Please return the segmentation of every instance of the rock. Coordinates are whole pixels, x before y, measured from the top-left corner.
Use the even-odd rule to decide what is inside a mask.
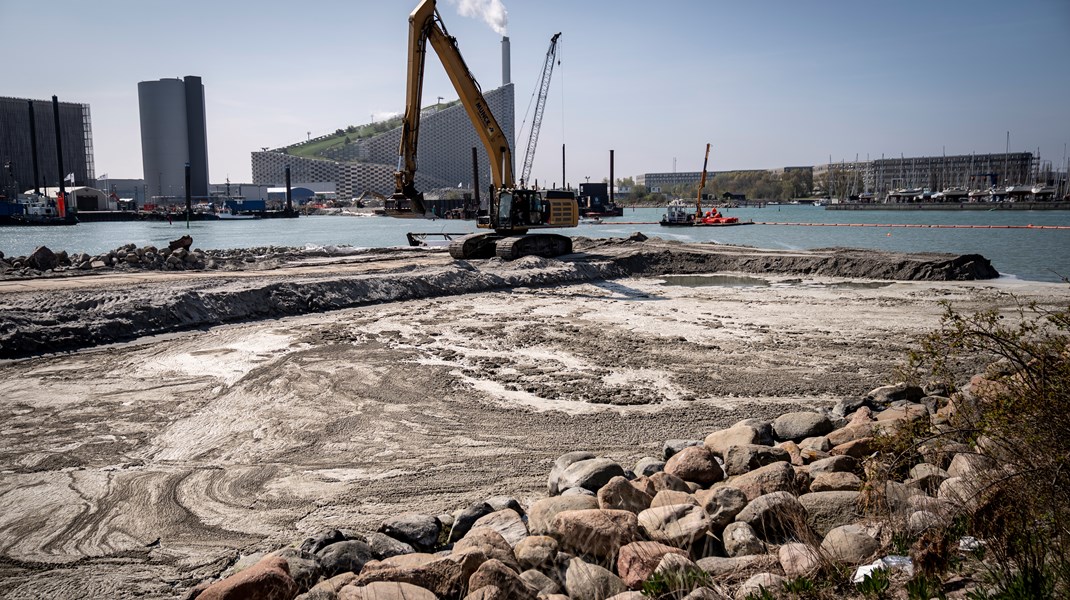
[[[571,495],[573,496],[560,496],[541,499],[532,504],[528,510],[528,524],[529,532],[533,535],[548,535],[552,533],[551,523],[554,517],[560,512],[568,510],[575,510],[598,509],[598,503],[595,497],[587,496]]]
[[[94,260],[89,262],[89,269],[101,269],[107,267],[107,264],[102,260]]]
[[[789,537],[796,540],[805,539],[807,513],[804,507],[795,496],[788,492],[779,491],[761,496],[751,501],[747,505],[736,517],[737,522],[743,522],[749,524],[760,538],[769,543],[778,543]]]
[[[777,444],[776,447],[781,449],[787,452],[789,457],[789,462],[794,466],[802,466],[810,462],[804,458],[802,450],[794,441],[785,441]],[[814,455],[811,451],[808,455]]]
[[[929,411],[923,404],[908,404],[910,403],[886,409],[876,415],[876,421],[888,421],[911,422],[929,417]]]
[[[704,537],[709,529],[709,522],[705,512],[700,507],[690,504],[680,504],[647,509],[638,514],[638,524],[641,531],[651,540],[663,543],[675,547],[687,549],[695,542]]]
[[[652,498],[658,491],[650,477],[646,476],[639,476],[634,479],[630,480],[629,483],[638,490],[648,495]]]
[[[731,479],[727,484],[743,491],[749,501],[763,495],[779,491],[794,492],[795,471],[788,462],[777,462]]]
[[[666,489],[689,493],[692,491],[685,481],[676,476],[663,471],[655,474],[648,479],[654,488],[655,493]]]
[[[863,563],[879,550],[880,544],[863,527],[856,525],[844,525],[832,529],[825,537],[821,545],[821,551],[828,559],[836,562],[854,565]]]
[[[738,425],[727,429],[714,432],[708,435],[704,441],[704,445],[713,453],[717,456],[723,457],[725,451],[729,446],[759,444],[762,442],[760,432],[755,428],[748,425]]]
[[[314,586],[306,593],[297,597],[302,600],[336,600],[339,591],[349,584],[357,576],[352,573],[346,573],[327,579],[321,581]]]
[[[691,504],[698,505],[697,500],[689,493],[672,490],[661,490],[654,497],[648,508],[678,504]]]
[[[735,522],[728,525],[722,533],[722,540],[726,554],[730,557],[734,557],[761,554],[765,553],[765,544],[759,539],[750,525],[742,522]]]
[[[879,387],[869,392],[865,398],[868,405],[875,409],[883,408],[896,401],[903,400],[914,403],[918,402],[926,395],[921,387],[904,383]]]
[[[585,496],[596,497],[596,493],[590,490],[580,487],[575,487],[573,488],[569,488],[562,492],[561,496],[576,495],[580,495]]]
[[[921,463],[911,468],[910,473],[910,480],[905,483],[909,486],[914,487],[925,492],[927,494],[935,495],[943,481],[949,478],[949,474],[935,465],[925,463]]]
[[[508,509],[515,511],[518,515],[523,516],[525,512],[518,500],[510,496],[499,495],[491,497],[486,500],[487,504],[492,507],[493,511],[500,511]]]
[[[701,587],[693,590],[681,600],[722,600],[723,596],[706,587]]]
[[[745,493],[737,488],[729,486],[719,486],[709,490],[700,491],[695,494],[696,499],[708,516],[711,530],[716,531],[721,530],[734,520],[739,513],[748,503]]]
[[[598,491],[597,497],[599,508],[613,510],[627,510],[636,514],[650,507],[652,500],[651,496],[641,491],[631,484],[626,478],[619,476],[612,479]]]
[[[382,560],[394,556],[416,552],[412,546],[381,533],[371,533],[367,538],[367,542],[374,557],[378,560]]]
[[[732,425],[733,427],[740,426],[748,426],[754,428],[758,433],[760,440],[754,443],[762,445],[773,446],[775,441],[771,421],[767,421],[754,418],[746,418]]]
[[[815,478],[823,474],[839,472],[856,473],[860,472],[860,463],[856,458],[848,456],[832,456],[813,462],[809,467],[810,475]]]
[[[773,421],[772,426],[776,439],[783,441],[793,441],[797,442],[807,438],[826,435],[832,431],[832,423],[825,414],[816,412],[793,412],[781,415]]]
[[[686,447],[701,446],[704,442],[701,440],[685,439],[672,439],[664,441],[663,445],[663,457],[666,461]]]
[[[783,576],[770,573],[760,573],[751,577],[738,588],[734,596],[735,600],[746,600],[753,595],[761,597],[762,591],[765,590],[776,596],[783,587],[786,580]]]
[[[660,471],[663,471],[665,466],[665,461],[652,457],[645,457],[638,460],[634,468],[634,472],[638,475],[643,476],[651,476]]]
[[[705,486],[724,480],[725,473],[712,454],[705,446],[693,445],[683,448],[668,459],[664,471],[687,482],[693,482]]]
[[[858,492],[862,485],[861,479],[852,473],[844,472],[834,472],[832,473],[823,473],[814,478],[809,487],[811,492],[848,491]]]
[[[516,572],[501,562],[495,559],[489,559],[478,567],[469,580],[468,590],[472,592],[484,587],[491,586],[495,587],[505,594],[503,598],[522,600],[535,600],[535,594],[525,584]]]
[[[725,470],[728,475],[741,475],[776,462],[790,462],[790,456],[786,450],[776,447],[748,444],[750,445],[735,445],[727,447],[724,453]]]
[[[726,581],[737,580],[751,575],[755,570],[772,569],[778,564],[776,556],[766,555],[751,555],[732,558],[718,557],[706,557],[697,561],[697,565],[718,581]]]
[[[514,554],[520,566],[525,569],[547,570],[554,564],[558,551],[558,543],[554,538],[547,536],[530,536],[520,541],[513,549]]]
[[[915,536],[919,536],[928,530],[941,526],[943,522],[939,516],[929,511],[915,511],[909,516],[907,526],[910,533]]]
[[[801,450],[827,453],[831,448],[832,446],[827,437],[828,436],[819,436],[805,439],[798,443]]]
[[[696,585],[695,575],[702,572],[689,558],[676,554],[665,554],[654,571],[667,585],[669,593],[678,597],[691,591]]]
[[[873,436],[880,429],[881,425],[875,422],[868,422],[864,423],[853,423],[829,433],[826,437],[830,444],[834,447],[845,444],[852,441]]]
[[[680,549],[656,542],[648,541],[641,541],[631,543],[621,547],[617,559],[617,572],[626,586],[636,590],[654,571],[665,555],[671,553],[686,557],[687,553]]]
[[[876,452],[875,442],[875,438],[871,437],[864,437],[833,447],[829,454],[850,456],[859,459],[867,457]]]
[[[365,586],[376,581],[393,581],[409,583],[428,590],[441,598],[461,598],[461,590],[465,588],[471,575],[488,557],[477,549],[470,549],[462,552],[456,551],[448,556],[437,558],[422,564],[407,566],[386,567],[369,572],[367,568],[349,584],[356,587]],[[415,555],[400,555],[383,562],[411,557]]]
[[[552,527],[563,548],[578,553],[589,555],[598,559],[614,560],[620,547],[635,540],[637,532],[637,516],[629,511],[592,509],[594,510],[562,511],[553,518]]]
[[[394,517],[388,518],[383,521],[379,529],[380,532],[410,545],[415,549],[425,551],[433,549],[437,542],[440,531],[440,523],[436,517],[414,513],[405,513]]]
[[[556,594],[560,592],[560,587],[557,582],[538,570],[530,569],[521,573],[519,577],[529,589],[533,590],[540,596],[551,594]]]
[[[347,539],[343,533],[336,529],[331,529],[320,533],[303,541],[300,547],[300,551],[311,554],[316,554],[323,548],[329,545],[343,541]]]
[[[782,568],[787,576],[793,578],[810,576],[821,568],[821,559],[816,550],[803,543],[794,542],[782,545],[778,550],[778,557]]]
[[[640,592],[634,591],[629,591],[614,595],[605,600],[647,600],[650,598]],[[559,599],[553,599],[556,600],[569,600],[567,596],[563,596]],[[549,599],[541,599],[544,600],[551,600]]]
[[[575,451],[564,454],[556,459],[548,477],[548,495],[552,496],[560,494],[564,490],[558,488],[558,481],[565,470],[573,463],[596,458],[593,453],[585,451]]]
[[[516,572],[521,572],[521,567],[516,558],[514,550],[501,534],[490,528],[476,527],[470,530],[466,536],[454,545],[453,553],[458,554],[473,550],[477,550],[489,558],[495,559],[510,567]]]
[[[961,477],[952,477],[942,482],[938,490],[937,498],[946,501],[956,508],[970,510],[977,507],[982,498],[981,493],[984,484],[972,479]]]
[[[179,249],[187,250],[188,251],[192,244],[192,237],[188,235],[184,235],[179,238],[170,242],[169,243],[168,247],[172,252]]]
[[[918,448],[918,452],[924,459],[926,463],[932,464],[946,470],[955,456],[959,453],[972,451],[968,445],[957,442],[937,438],[919,444]]]
[[[362,587],[347,586],[339,590],[338,600],[436,600],[435,594],[423,588],[408,583],[398,582],[374,582]]]
[[[621,579],[605,568],[585,562],[579,558],[573,558],[568,563],[565,575],[565,589],[571,600],[603,600],[608,597],[625,592],[627,588]]]
[[[619,464],[609,458],[591,458],[573,462],[560,471],[556,479],[552,479],[547,485],[550,490],[556,489],[559,494],[571,488],[582,488],[594,493],[614,477],[624,475],[624,470]]]
[[[988,475],[992,470],[996,468],[996,462],[992,459],[986,456],[980,454],[968,452],[963,452],[955,455],[947,469],[947,473],[949,477],[960,477],[979,478]]]
[[[297,585],[299,592],[305,592],[317,583],[323,572],[317,556],[300,550],[296,548],[286,548],[270,553],[268,557],[275,556],[286,559],[288,568],[288,572]]]
[[[807,525],[820,535],[824,536],[835,527],[852,523],[864,517],[859,505],[861,494],[857,491],[825,491],[805,494],[798,497],[798,501],[806,510],[806,519]]]
[[[528,530],[520,515],[513,509],[508,508],[485,515],[475,522],[473,528],[485,527],[498,532],[511,546],[515,546],[518,542],[528,536]]]
[[[290,575],[286,559],[279,557],[267,557],[253,566],[228,577],[209,586],[197,596],[197,600],[291,600],[298,592],[298,586]]]
[[[347,572],[359,573],[366,563],[375,558],[370,547],[367,543],[356,540],[350,540],[335,543],[325,547],[316,553],[325,576],[330,577]]]
[[[47,246],[38,246],[27,258],[27,264],[31,267],[40,271],[45,271],[54,269],[59,266],[59,258]]]
[[[446,541],[454,542],[464,537],[473,524],[481,518],[494,512],[494,508],[485,502],[477,502],[466,508],[453,514],[453,525],[450,529],[450,534]]]

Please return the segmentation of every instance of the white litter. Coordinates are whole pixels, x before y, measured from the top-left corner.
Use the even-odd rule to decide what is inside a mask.
[[[911,559],[906,556],[889,555],[868,565],[859,566],[856,570],[852,578],[853,583],[862,583],[867,576],[871,576],[875,571],[880,570],[890,571],[895,570],[902,571],[908,576],[913,576],[914,571]]]

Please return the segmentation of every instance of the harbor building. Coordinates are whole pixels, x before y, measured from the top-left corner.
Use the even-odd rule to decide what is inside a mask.
[[[148,197],[185,198],[185,166],[189,163],[191,175],[190,181],[191,195],[195,198],[203,199],[208,197],[208,161],[204,90],[200,76],[187,76],[182,79],[172,78],[138,83],[138,91],[144,178]]]
[[[0,97],[0,194],[7,198],[14,198],[19,194],[35,188],[58,187],[61,179],[68,178],[65,185],[69,187],[90,185],[95,180],[90,108],[88,104],[58,102],[60,145],[57,149],[56,126],[52,101],[7,97]],[[33,149],[35,145],[38,168],[37,182],[34,182],[34,158]],[[59,173],[57,152],[61,149],[64,174]]]
[[[287,147],[251,153],[253,182],[257,184],[277,184],[283,182],[285,167],[290,166],[292,180],[307,182],[335,182],[338,197],[344,199],[356,197],[367,191],[389,196],[395,189],[394,173],[396,169],[402,129],[398,118],[389,130],[364,138],[350,139],[349,143],[342,142],[313,156],[299,154],[301,147],[316,143],[317,139]],[[492,182],[489,158],[463,106],[458,102],[425,108],[421,118],[418,151],[419,168],[416,173],[417,189],[472,187],[472,147],[477,148],[480,187],[487,187]],[[508,140],[514,139],[514,85],[508,84],[484,93],[487,103]]]

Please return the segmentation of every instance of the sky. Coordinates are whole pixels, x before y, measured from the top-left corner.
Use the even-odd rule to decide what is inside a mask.
[[[706,142],[712,144],[709,170],[771,168],[880,157],[1003,152],[1010,132],[1010,151],[1039,151],[1042,158],[1062,166],[1070,136],[1070,0],[904,0],[892,2],[761,0],[747,2],[710,0],[438,0],[442,19],[484,91],[501,85],[501,35],[471,7],[504,8],[512,49],[512,79],[516,87],[516,164],[521,165],[531,117],[525,120],[553,33],[562,32],[532,176],[541,182],[561,182],[561,144],[567,144],[567,179],[573,184],[609,176],[609,149],[615,150],[615,176],[701,169]],[[0,24],[39,40],[7,55],[0,73],[0,95],[90,104],[97,176],[142,178],[137,82],[198,74],[205,85],[210,179],[214,183],[251,181],[251,151],[292,143],[403,111],[409,15],[418,0],[205,1],[117,0],[0,0]],[[438,61],[429,57],[422,104],[458,97]]]

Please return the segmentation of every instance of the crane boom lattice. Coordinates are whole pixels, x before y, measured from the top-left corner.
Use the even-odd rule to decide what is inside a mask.
[[[557,42],[561,33],[559,32],[552,37],[543,68],[539,88],[537,100],[524,160],[521,179],[524,184],[528,182],[533,162],[546,101],[551,77],[556,57]]]

